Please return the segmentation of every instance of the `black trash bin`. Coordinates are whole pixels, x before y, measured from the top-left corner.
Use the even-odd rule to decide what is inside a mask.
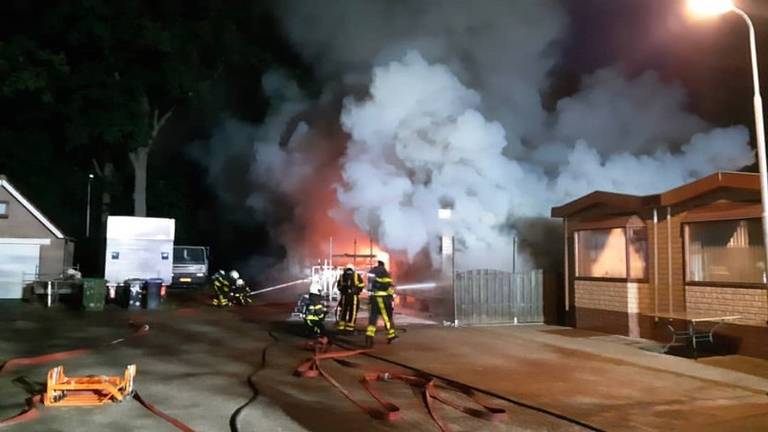
[[[127,305],[128,309],[141,309],[142,305],[142,300],[144,293],[145,279],[130,279],[125,281],[125,284],[127,288]]]
[[[155,309],[159,307],[161,301],[161,297],[163,282],[163,278],[151,278],[147,280],[146,287],[145,307],[148,309]]]

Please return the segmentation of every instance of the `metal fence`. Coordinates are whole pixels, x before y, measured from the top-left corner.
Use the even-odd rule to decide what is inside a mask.
[[[455,273],[455,309],[458,325],[470,325],[543,322],[543,270],[535,270],[523,273],[515,273],[493,270],[472,270]]]

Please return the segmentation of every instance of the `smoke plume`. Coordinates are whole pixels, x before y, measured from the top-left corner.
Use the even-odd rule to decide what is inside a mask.
[[[452,235],[456,240],[458,268],[510,268],[512,245],[520,227],[549,214],[549,208],[595,190],[642,194],[657,193],[718,170],[737,170],[754,161],[746,127],[715,128],[688,111],[685,90],[677,84],[663,82],[652,70],[635,77],[624,76],[619,65],[598,70],[582,78],[578,92],[560,100],[551,112],[544,110],[540,95],[549,84],[548,75],[558,60],[558,42],[567,32],[567,17],[557,1],[524,1],[444,2],[416,0],[319,2],[292,0],[279,2],[277,9],[288,36],[329,86],[321,100],[310,100],[288,81],[268,75],[262,83],[274,106],[261,126],[226,122],[220,135],[231,137],[249,136],[252,153],[249,205],[260,214],[269,215],[274,231],[291,249],[321,251],[323,239],[345,233],[371,233],[384,249],[401,252],[409,259],[425,254],[437,258],[439,236]],[[447,220],[436,217],[440,208],[452,208],[452,217]]]

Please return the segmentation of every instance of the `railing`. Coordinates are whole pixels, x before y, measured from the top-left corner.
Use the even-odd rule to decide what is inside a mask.
[[[29,290],[28,295],[44,296],[47,307],[51,305],[60,294],[73,294],[77,292],[81,284],[81,280],[71,279],[62,279],[60,273],[52,273],[48,274],[37,271],[34,273],[22,273],[22,286],[24,290]]]
[[[523,273],[516,273],[494,270],[483,269],[457,272],[455,278],[455,306],[457,325],[508,324],[543,322],[543,270],[535,270]]]

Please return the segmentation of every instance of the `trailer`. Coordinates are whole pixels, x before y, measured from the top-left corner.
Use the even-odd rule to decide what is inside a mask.
[[[164,285],[170,285],[172,281],[173,252],[175,232],[175,219],[117,216],[109,216],[107,222],[105,268],[105,278],[109,286],[121,285],[129,279],[150,279],[155,278],[162,279]]]

